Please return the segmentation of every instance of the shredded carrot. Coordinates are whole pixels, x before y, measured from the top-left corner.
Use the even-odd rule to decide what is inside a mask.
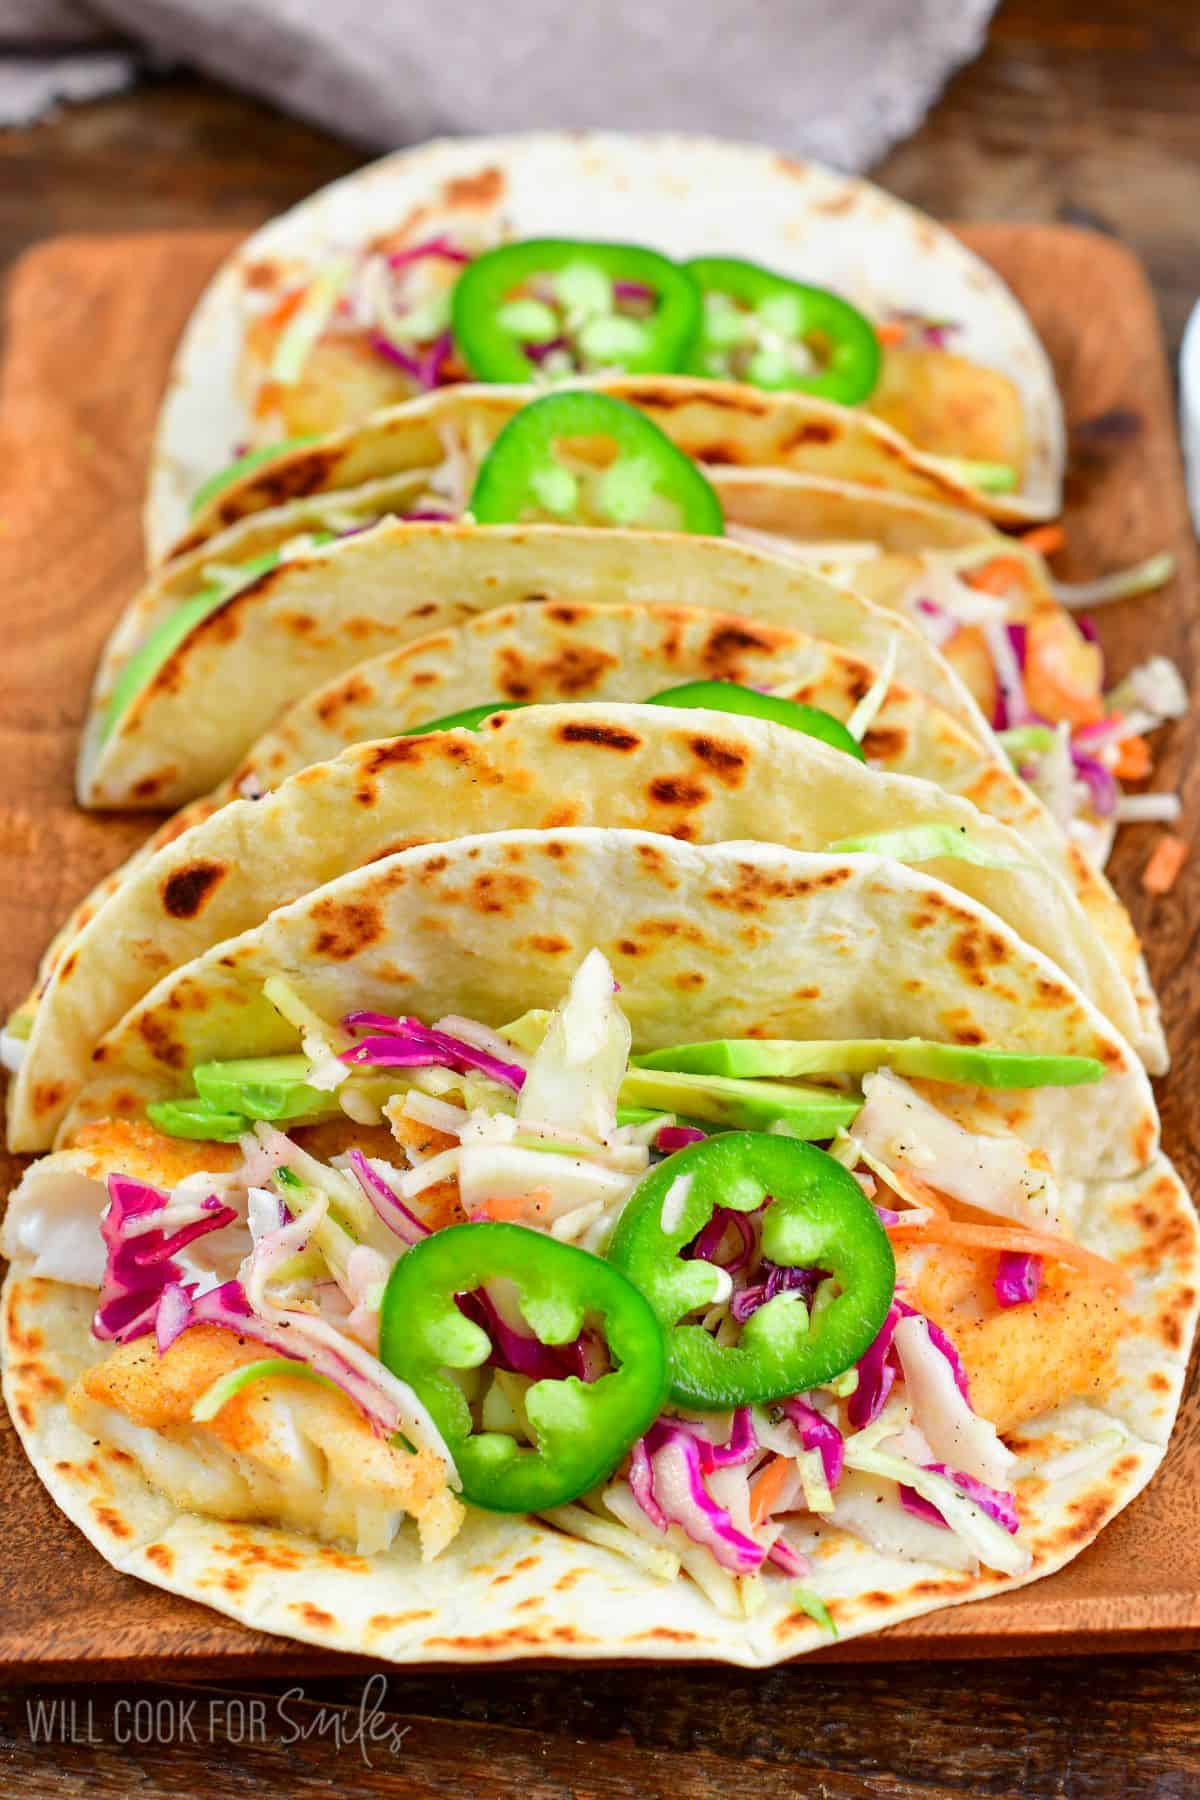
[[[1059,524],[1043,524],[1022,533],[1020,540],[1026,548],[1044,556],[1048,556],[1062,549],[1066,542],[1066,534]]]
[[[1014,587],[1029,589],[1029,571],[1027,565],[1017,557],[1001,555],[992,558],[975,569],[964,571],[964,578],[972,588],[998,596],[1002,596]]]
[[[254,414],[257,419],[263,419],[269,416],[279,405],[285,392],[281,384],[272,380],[266,380],[258,388],[254,402]]]
[[[876,334],[881,345],[886,346],[898,345],[903,342],[906,334],[906,328],[902,321],[887,321],[876,326]]]
[[[749,1489],[749,1514],[752,1525],[758,1526],[773,1509],[780,1497],[795,1466],[792,1459],[777,1453],[752,1482]]]
[[[1144,869],[1141,880],[1142,890],[1153,895],[1161,895],[1169,892],[1176,882],[1188,855],[1188,846],[1184,840],[1173,834],[1165,833],[1159,839]]]
[[[546,1205],[553,1198],[548,1188],[538,1188],[521,1195],[504,1197],[488,1197],[472,1209],[472,1217],[503,1221],[519,1220],[529,1216],[540,1217]]]
[[[919,1202],[921,1206],[936,1217],[948,1217],[948,1209],[942,1198],[907,1165],[900,1165],[897,1172]],[[905,1195],[893,1189],[893,1193],[902,1200],[907,1199]]]
[[[266,315],[263,322],[266,326],[277,329],[287,324],[300,308],[308,292],[307,287],[300,287],[284,295]]]
[[[1053,1234],[1015,1226],[992,1226],[938,1218],[923,1224],[911,1223],[903,1219],[886,1229],[893,1243],[943,1243],[998,1252],[1012,1252],[1042,1255],[1077,1267],[1083,1272],[1123,1292],[1129,1292],[1131,1285],[1129,1276],[1115,1264],[1082,1246]]]
[[[1150,747],[1145,738],[1139,735],[1133,735],[1120,742],[1116,759],[1113,765],[1113,771],[1120,780],[1137,780],[1148,776],[1152,770]]]

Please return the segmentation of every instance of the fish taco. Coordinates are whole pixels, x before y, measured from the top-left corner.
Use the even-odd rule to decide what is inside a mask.
[[[1147,1077],[1118,1033],[1048,960],[970,898],[895,860],[748,844],[694,845],[633,831],[571,828],[494,834],[400,851],[308,895],[165,977],[115,1033],[92,1088],[98,1112],[26,1173],[5,1219],[5,1395],[23,1443],[54,1498],[113,1565],[272,1632],[401,1663],[528,1656],[712,1658],[756,1666],[1038,1577],[1073,1559],[1154,1473],[1180,1401],[1200,1271],[1192,1206],[1162,1152]]]
[[[548,383],[612,372],[737,380],[749,395],[823,397],[891,425],[953,475],[993,486],[983,500],[1001,515],[1044,516],[1056,510],[1063,460],[1063,423],[1050,367],[1030,322],[999,276],[945,229],[868,183],[745,145],[667,136],[536,134],[437,144],[395,155],[326,189],[254,234],[222,267],[199,303],[177,354],[159,427],[146,524],[155,560],[181,535],[193,491],[238,448],[356,423],[376,410],[464,380]]]

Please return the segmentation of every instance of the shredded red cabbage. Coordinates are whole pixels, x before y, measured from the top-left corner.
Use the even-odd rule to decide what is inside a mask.
[[[182,1285],[171,1281],[163,1289],[155,1312],[154,1323],[157,1347],[160,1354],[165,1354],[173,1342],[192,1321],[192,1296],[195,1284]]]
[[[694,1142],[703,1141],[706,1135],[703,1131],[691,1126],[668,1125],[661,1128],[655,1140],[655,1149],[666,1154],[679,1150]]]
[[[730,1208],[717,1207],[709,1220],[691,1244],[682,1253],[683,1258],[689,1260],[704,1260],[722,1267],[731,1274],[740,1270],[754,1253],[756,1242],[754,1227],[748,1215]],[[731,1229],[740,1240],[739,1246],[731,1255],[721,1256],[721,1247]]]
[[[442,333],[434,339],[422,355],[416,357],[376,328],[368,332],[368,341],[374,351],[400,368],[415,381],[422,390],[428,391],[440,386],[443,366],[453,353],[453,339],[449,332]]]
[[[401,1427],[400,1409],[391,1395],[330,1345],[314,1341],[304,1333],[302,1318],[274,1323],[263,1320],[253,1311],[240,1281],[235,1278],[193,1300],[190,1323],[209,1323],[265,1345],[281,1356],[304,1363],[333,1382],[355,1403],[376,1432],[389,1438]]]
[[[1108,817],[1116,810],[1120,796],[1120,791],[1114,774],[1100,761],[1080,749],[1076,743],[1071,742],[1071,753],[1074,771],[1087,786],[1092,809],[1101,817]]]
[[[444,236],[437,236],[402,250],[389,253],[387,259],[389,266],[394,270],[428,257],[435,257],[465,265],[472,260],[471,255],[454,244]]]
[[[843,1473],[844,1455],[844,1440],[838,1428],[806,1403],[796,1398],[780,1402],[782,1412],[798,1430],[804,1450],[817,1450],[820,1455],[826,1482],[831,1491],[835,1490]]]
[[[809,1573],[811,1566],[809,1559],[796,1551],[781,1538],[777,1538],[767,1554],[767,1559],[783,1570],[785,1574],[794,1577],[801,1577]]]
[[[351,1149],[348,1160],[368,1200],[385,1225],[407,1245],[411,1245],[430,1235],[429,1230],[407,1207],[359,1149]]]
[[[690,1539],[708,1549],[720,1565],[735,1574],[750,1573],[760,1568],[767,1555],[762,1546],[736,1528],[728,1512],[715,1501],[704,1486],[700,1444],[697,1439],[675,1421],[659,1420],[652,1426],[644,1441],[650,1464],[652,1497],[661,1515],[668,1521],[679,1525]]]
[[[573,1376],[585,1382],[595,1381],[612,1370],[605,1341],[596,1333],[586,1328],[573,1343],[549,1346],[534,1336],[520,1332],[507,1323],[485,1289],[474,1292],[455,1296],[460,1311],[486,1332],[493,1346],[486,1364],[537,1380],[561,1380]]]
[[[742,1323],[769,1301],[784,1292],[799,1292],[805,1304],[810,1306],[817,1287],[827,1273],[821,1270],[776,1265],[764,1259],[762,1266],[766,1278],[733,1294],[730,1304],[731,1314],[738,1323]]]
[[[669,1522],[654,1497],[652,1472],[645,1437],[636,1441],[630,1452],[629,1484],[635,1500],[658,1530],[666,1532]]]
[[[905,1484],[899,1484],[899,1494],[903,1508],[909,1513],[943,1529],[949,1529],[947,1522],[937,1508],[913,1488]]]
[[[169,1204],[170,1194],[130,1178],[115,1174],[108,1177],[109,1203],[101,1217],[100,1228],[108,1253],[97,1309],[92,1322],[92,1334],[101,1341],[126,1342],[153,1328],[158,1305],[165,1287],[182,1282],[183,1269],[171,1259],[195,1239],[237,1221],[238,1214],[212,1194],[199,1203],[202,1216],[166,1237],[160,1228],[131,1234],[128,1229],[133,1221],[162,1210]]]
[[[539,343],[530,343],[523,346],[524,352],[533,363],[540,365],[549,355],[558,350],[567,350],[571,348],[568,338],[561,336],[557,336]]]
[[[900,1316],[924,1318],[932,1344],[939,1350],[949,1363],[958,1389],[964,1400],[970,1405],[969,1385],[965,1367],[954,1343],[944,1331],[931,1319],[897,1298],[893,1303]]]
[[[1043,1269],[1043,1259],[1040,1255],[1014,1252],[1004,1252],[1000,1255],[993,1283],[997,1303],[1003,1308],[1031,1302],[1038,1297]]]
[[[525,1078],[525,1071],[520,1065],[503,1061],[493,1054],[452,1035],[434,1030],[412,1017],[400,1018],[364,1011],[346,1014],[343,1024],[347,1030],[361,1029],[376,1034],[367,1037],[351,1049],[341,1053],[341,1060],[351,1064],[388,1068],[446,1066],[458,1072],[478,1071],[515,1090],[520,1090]]]
[[[876,1421],[896,1380],[896,1370],[890,1358],[893,1335],[901,1314],[899,1303],[893,1302],[877,1337],[857,1365],[858,1385],[848,1399],[848,1420],[855,1429],[861,1429]]]
[[[715,1444],[704,1436],[700,1428],[691,1421],[672,1421],[674,1425],[695,1437],[698,1445],[702,1468],[706,1473],[713,1469],[738,1466],[752,1460],[759,1448],[750,1408],[745,1406],[736,1409],[733,1415],[729,1440],[723,1445]]]
[[[1010,1534],[1016,1534],[1020,1523],[1013,1494],[995,1488],[964,1472],[951,1470],[944,1463],[923,1465],[928,1471],[945,1477],[965,1496]],[[947,1521],[936,1507],[911,1487],[900,1483],[899,1490],[902,1504],[908,1512],[933,1524],[947,1528]]]
[[[535,1336],[522,1333],[508,1325],[485,1290],[455,1296],[458,1310],[484,1331],[493,1345],[486,1364],[537,1380],[560,1380],[575,1372],[567,1347],[546,1345]]]

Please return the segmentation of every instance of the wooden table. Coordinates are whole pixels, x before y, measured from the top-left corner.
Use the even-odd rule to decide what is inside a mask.
[[[32,1797],[308,1793],[554,1797],[676,1795],[946,1800],[956,1795],[1184,1800],[1200,1791],[1200,1656],[863,1667],[803,1666],[756,1675],[734,1670],[509,1671],[465,1676],[395,1674],[365,1693],[362,1677],[306,1682],[302,1697],[285,1682],[256,1683],[253,1693],[146,1686],[76,1694],[74,1713],[49,1710],[62,1693],[0,1694],[0,1790]],[[1173,348],[1200,280],[1200,23],[1193,0],[1006,0],[984,57],[954,83],[919,134],[875,172],[891,189],[945,217],[1067,220],[1117,232],[1148,264]],[[220,224],[249,227],[361,160],[334,140],[190,77],[160,78],[128,97],[68,111],[49,124],[0,135],[0,264],[40,237],[64,231]],[[35,1744],[28,1705],[41,1701],[50,1741]]]

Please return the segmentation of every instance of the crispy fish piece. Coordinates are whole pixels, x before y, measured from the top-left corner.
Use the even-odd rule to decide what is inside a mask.
[[[387,1549],[406,1514],[416,1518],[424,1558],[432,1559],[454,1538],[465,1513],[447,1486],[444,1462],[430,1450],[410,1452],[377,1436],[351,1402],[337,1390],[299,1378],[274,1376],[249,1383],[203,1425],[191,1419],[193,1404],[220,1376],[264,1357],[264,1347],[222,1328],[202,1324],[184,1331],[162,1356],[150,1336],[119,1347],[106,1360],[85,1371],[68,1395],[68,1410],[81,1428],[133,1455],[149,1481],[181,1508],[225,1519],[278,1524],[324,1540],[351,1542],[362,1555]]]
[[[899,345],[886,348],[879,382],[864,408],[931,454],[1010,465],[1020,486],[1028,453],[1022,399],[1014,384],[1004,374],[945,350]]]
[[[1111,1389],[1116,1375],[1115,1352],[1125,1324],[1122,1306],[1110,1291],[1067,1266],[1046,1263],[1037,1300],[1005,1309],[995,1301],[992,1285],[996,1256],[940,1249],[902,1252],[897,1257],[898,1276],[911,1303],[941,1326],[955,1343],[966,1367],[973,1407],[1003,1433],[1075,1397],[1100,1401]]]

